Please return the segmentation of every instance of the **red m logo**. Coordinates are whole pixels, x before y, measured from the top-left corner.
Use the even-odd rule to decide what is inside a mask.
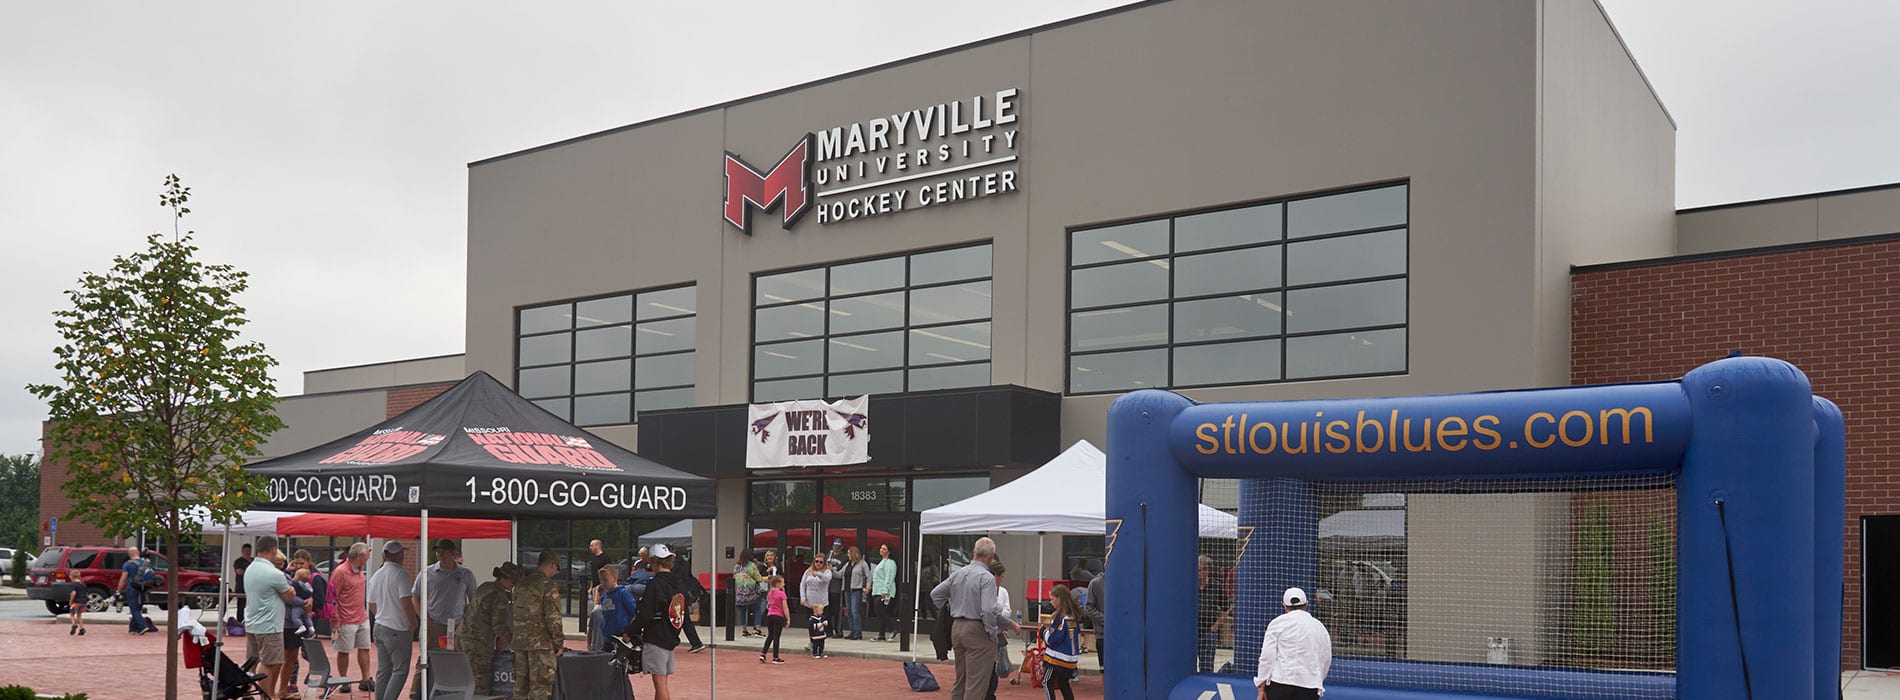
[[[782,228],[789,230],[809,208],[815,199],[811,178],[813,135],[808,133],[766,174],[762,174],[732,153],[726,153],[724,163],[726,182],[724,206],[724,219],[750,236],[750,215],[753,208],[768,212],[775,207],[780,208],[783,219]]]

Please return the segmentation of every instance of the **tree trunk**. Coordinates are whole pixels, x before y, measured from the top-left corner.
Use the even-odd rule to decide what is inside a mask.
[[[178,700],[177,673],[179,658],[179,645],[171,639],[179,629],[180,599],[180,581],[183,568],[179,555],[179,517],[174,512],[167,523],[166,555],[171,569],[166,579],[168,627],[166,631],[165,699]]]

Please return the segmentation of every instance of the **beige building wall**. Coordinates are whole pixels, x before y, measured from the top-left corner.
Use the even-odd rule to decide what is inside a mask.
[[[1061,392],[1067,372],[1067,229],[1090,224],[1394,180],[1410,182],[1409,372],[1394,376],[1182,391],[1200,402],[1448,393],[1568,383],[1568,266],[1669,254],[1674,246],[1672,124],[1598,6],[1591,0],[1253,3],[1181,0],[1151,4],[477,163],[470,167],[466,368],[513,382],[514,308],[535,303],[693,282],[698,290],[697,404],[735,404],[750,399],[752,277],[757,273],[981,240],[993,240],[992,382]],[[1020,88],[1019,193],[823,226],[812,213],[792,232],[760,213],[749,236],[721,221],[721,152],[767,167],[804,133],[1011,87]],[[1547,512],[1516,509],[1479,529],[1454,528],[1464,517],[1426,507],[1411,518],[1425,532],[1458,530],[1461,540],[1425,538],[1412,544],[1422,570],[1459,566],[1462,549],[1510,548]],[[1104,422],[1111,395],[1064,399],[1061,444],[1084,438],[1105,447]],[[1413,589],[1414,629],[1469,633],[1432,591]],[[719,485],[720,543],[740,541],[743,482]],[[1033,560],[1031,539],[1006,543],[1011,562]],[[635,446],[635,427],[596,430],[622,445]],[[695,528],[695,544],[711,546],[710,526]],[[1509,605],[1535,606],[1534,589]],[[1535,631],[1504,630],[1534,644]]]
[[[304,395],[365,389],[378,389],[420,384],[457,382],[466,377],[463,354],[439,356],[308,371],[304,373]]]
[[[1865,236],[1900,233],[1900,184],[1872,187],[1744,203],[1683,210],[1676,217],[1676,254],[1695,254]]]

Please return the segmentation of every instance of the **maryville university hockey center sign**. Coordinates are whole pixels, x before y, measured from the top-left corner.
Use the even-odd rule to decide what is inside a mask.
[[[724,220],[750,235],[754,210],[768,214],[776,212],[783,229],[791,230],[807,213],[815,212],[819,224],[839,223],[1014,192],[1020,188],[1016,164],[1020,121],[1020,90],[1012,88],[903,111],[803,135],[769,170],[761,171],[731,152],[725,154]]]

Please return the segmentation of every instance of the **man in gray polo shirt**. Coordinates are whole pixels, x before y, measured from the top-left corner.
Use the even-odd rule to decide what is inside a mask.
[[[995,673],[996,639],[989,634],[988,629],[1019,631],[1020,627],[1003,613],[999,603],[995,576],[990,571],[990,565],[995,559],[995,544],[989,537],[978,538],[972,550],[972,561],[952,574],[932,590],[931,597],[936,607],[949,606],[953,620],[952,643],[955,654],[956,679],[949,696],[950,700],[984,700],[989,692],[989,682]]]
[[[460,622],[468,607],[477,584],[472,571],[455,563],[459,552],[454,542],[449,539],[440,539],[435,546],[437,563],[428,566],[423,575],[416,577],[411,594],[418,600],[422,599],[422,587],[426,579],[428,589],[427,604],[428,630],[423,646],[425,650],[417,659],[416,677],[421,678],[420,666],[427,657],[427,649],[441,648],[440,639],[454,634],[450,627]],[[411,698],[420,697],[415,693],[411,693]]]

